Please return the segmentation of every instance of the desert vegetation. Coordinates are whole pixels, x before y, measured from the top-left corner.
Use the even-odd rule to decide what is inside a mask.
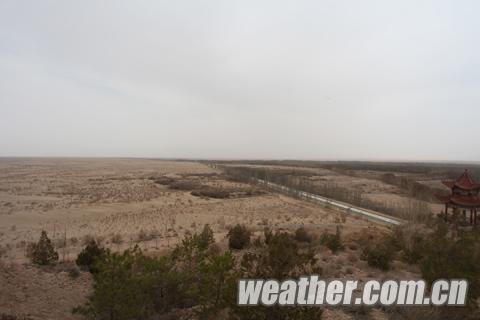
[[[46,231],[42,230],[40,238],[38,242],[33,244],[31,251],[31,259],[33,263],[40,265],[47,265],[52,264],[57,261],[59,257],[52,244],[50,239],[48,237]]]
[[[93,319],[132,319],[173,314],[204,319],[216,318],[229,319],[320,319],[324,310],[320,308],[236,307],[236,280],[240,278],[290,279],[306,274],[328,275],[322,262],[322,254],[318,254],[321,247],[326,246],[335,253],[348,247],[338,232],[328,236],[324,234],[316,239],[309,238],[308,242],[304,241],[304,230],[293,233],[266,229],[253,245],[244,244],[242,250],[235,246],[234,251],[221,249],[214,241],[210,227],[206,224],[199,234],[188,235],[167,254],[157,257],[148,256],[137,246],[122,253],[113,253],[108,250],[97,256],[94,275],[94,290],[87,303],[75,308],[74,312]],[[359,257],[379,272],[386,272],[395,268],[392,262],[397,261],[419,265],[422,278],[430,282],[442,278],[458,278],[467,279],[472,283],[469,304],[474,311],[480,293],[478,279],[480,274],[478,254],[466,255],[459,250],[459,245],[466,245],[474,252],[478,252],[478,235],[467,233],[451,234],[446,225],[438,222],[430,237],[425,238],[418,248],[420,258],[414,262],[409,256],[409,227],[402,227],[377,239],[373,244],[362,237],[359,242],[362,253]],[[246,233],[245,227],[238,225],[231,229],[229,234],[243,237]],[[345,308],[345,312],[353,314],[366,313],[370,311]],[[444,308],[437,312],[438,317],[447,316],[452,309]],[[466,309],[459,313],[468,318],[471,310]],[[405,318],[398,315],[398,319],[409,319],[408,314]],[[424,310],[423,316],[428,315],[430,311]],[[435,244],[442,243],[441,249]],[[423,314],[416,309],[417,315]]]
[[[64,319],[169,319],[404,319],[425,318],[442,319],[453,314],[460,319],[478,318],[476,300],[479,286],[478,233],[459,221],[446,224],[428,212],[436,208],[398,185],[404,171],[394,172],[395,179],[386,171],[375,173],[349,168],[330,168],[294,165],[230,164],[221,168],[200,163],[145,160],[74,160],[68,161],[27,160],[15,164],[0,162],[0,313],[6,317]],[[430,282],[439,277],[470,279],[471,299],[467,308],[365,308],[346,307],[318,308],[235,307],[236,280],[243,277],[262,277],[284,279],[314,273],[326,278],[353,278],[363,282],[373,278],[416,279],[423,278]],[[402,216],[410,222],[396,229],[377,224],[329,207],[311,203],[252,184],[251,177],[263,178],[352,203],[369,206],[383,212]],[[387,197],[409,201],[388,202]],[[409,172],[409,180],[420,181]]]
[[[201,177],[218,178],[218,175],[200,175],[189,175],[180,179],[175,179],[167,176],[155,177],[150,177],[149,179],[160,185],[168,186],[168,189],[184,191],[189,191],[191,195],[198,197],[218,199],[237,198],[242,197],[263,195],[265,192],[259,188],[249,187],[226,187],[218,184],[214,185],[208,184],[202,184],[197,180],[191,180],[192,176],[196,178]]]
[[[146,256],[138,246],[120,253],[108,252],[95,262],[94,283],[94,291],[87,303],[74,309],[75,313],[96,319],[134,319],[170,313],[174,310],[186,310],[202,319],[218,317],[221,312],[223,318],[240,319],[314,319],[320,317],[322,310],[313,308],[239,308],[235,306],[236,280],[240,277],[272,277],[278,279],[299,275],[314,268],[315,260],[311,251],[302,250],[292,235],[282,232],[271,233],[259,247],[240,256],[228,251],[224,252],[215,246],[211,230],[206,225],[201,233],[187,236],[175,247],[171,253],[158,258]],[[231,230],[240,230],[238,226]]]

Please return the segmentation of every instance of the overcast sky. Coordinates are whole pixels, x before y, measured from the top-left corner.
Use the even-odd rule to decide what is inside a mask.
[[[224,1],[85,1],[44,1],[0,0],[0,156],[59,156],[320,159],[435,160],[480,161],[480,1],[355,1]]]

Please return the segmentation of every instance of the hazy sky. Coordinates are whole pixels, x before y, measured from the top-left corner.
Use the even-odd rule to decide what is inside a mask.
[[[480,160],[480,1],[365,1],[277,1],[157,1],[80,1],[0,0],[0,156],[116,156],[149,157],[337,159]]]

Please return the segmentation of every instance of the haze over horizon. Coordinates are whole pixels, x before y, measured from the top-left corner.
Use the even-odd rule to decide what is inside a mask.
[[[477,16],[480,2],[474,1],[337,1],[184,1],[102,1],[26,1],[0,0],[0,156],[186,158],[209,159],[256,159],[462,161],[479,162],[480,150],[476,145],[480,132],[480,21]]]

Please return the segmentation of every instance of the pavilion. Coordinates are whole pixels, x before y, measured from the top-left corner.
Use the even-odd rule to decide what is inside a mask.
[[[447,220],[449,208],[460,210],[463,212],[465,218],[469,210],[470,214],[470,225],[477,225],[477,213],[480,207],[480,198],[479,194],[480,190],[480,184],[475,182],[467,170],[456,180],[446,180],[441,182],[452,191],[448,196],[437,196],[441,202],[445,204],[445,220]]]

